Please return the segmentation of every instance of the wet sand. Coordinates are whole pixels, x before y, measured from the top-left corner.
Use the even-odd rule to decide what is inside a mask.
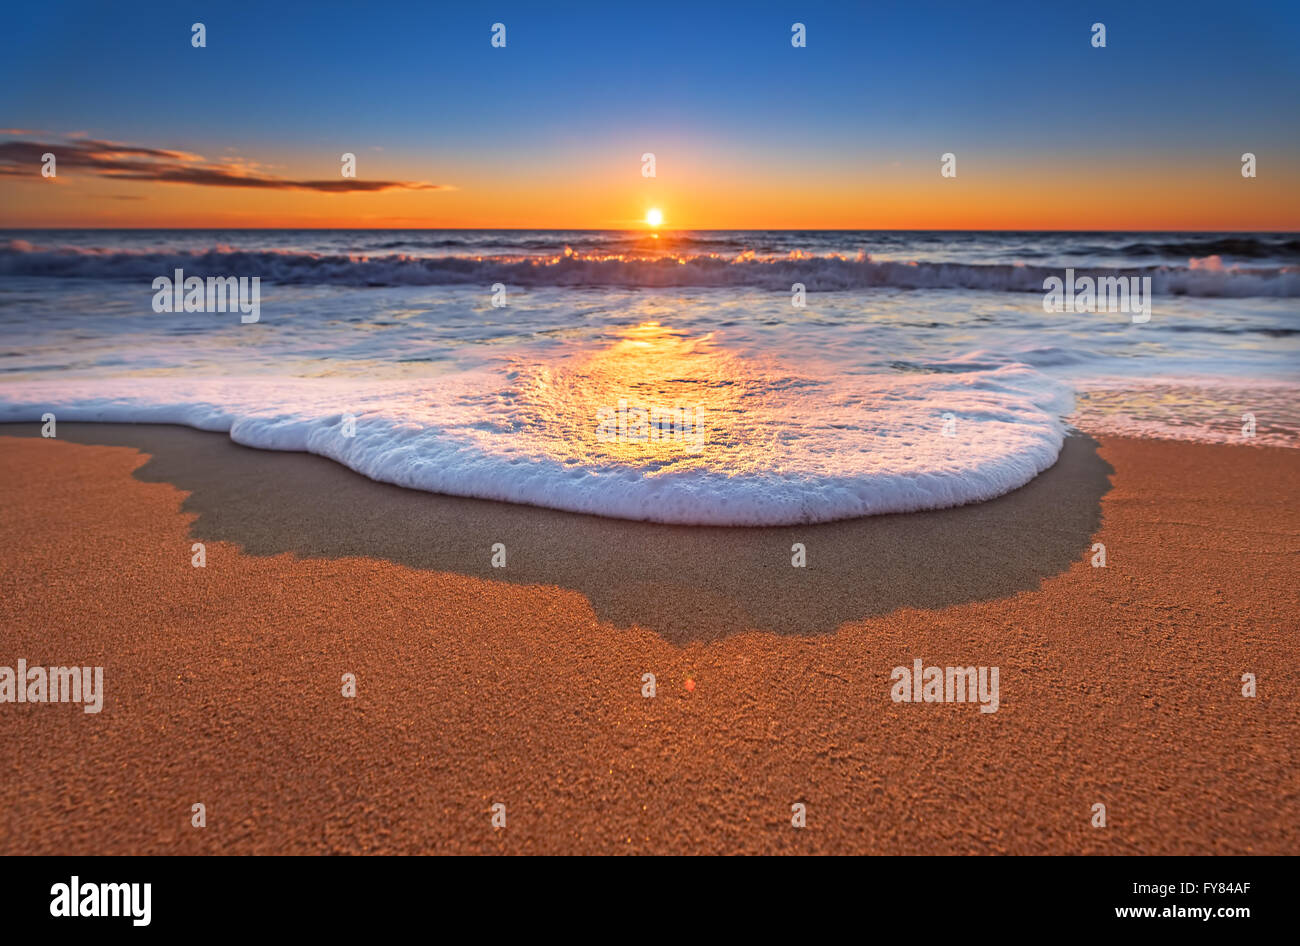
[[[103,665],[107,698],[99,715],[65,704],[0,704],[0,853],[583,853],[587,852],[1050,853],[1292,853],[1300,839],[1300,512],[1300,450],[1073,437],[1055,468],[1001,500],[953,510],[781,529],[697,529],[626,522],[418,493],[371,482],[321,458],[239,448],[222,435],[158,426],[60,424],[58,440],[40,439],[37,425],[0,426],[0,665]],[[927,665],[998,666],[1000,708],[983,714],[976,703],[893,703],[890,672],[918,657]],[[1258,697],[1242,697],[1242,673],[1257,674]],[[790,826],[794,802],[807,805],[807,828]],[[193,803],[206,805],[207,828],[190,826]],[[791,568],[792,544],[806,546],[807,568]],[[191,567],[192,543],[205,543],[206,568]],[[357,697],[341,696],[342,674],[356,674]],[[1090,826],[1097,802],[1107,805],[1107,828]],[[506,828],[492,828],[493,803],[506,805]],[[1105,543],[1107,567],[1092,567],[1093,543]],[[506,568],[492,568],[492,545],[506,546]],[[644,673],[656,674],[657,696],[642,697]]]

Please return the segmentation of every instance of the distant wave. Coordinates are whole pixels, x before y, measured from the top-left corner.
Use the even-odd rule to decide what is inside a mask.
[[[748,252],[731,255],[713,254],[644,258],[588,255],[571,251],[552,257],[363,255],[339,255],[267,250],[248,251],[222,247],[200,251],[124,251],[116,249],[36,246],[20,239],[0,243],[0,275],[151,281],[178,268],[193,276],[225,275],[258,276],[267,281],[287,285],[397,286],[488,285],[495,283],[527,287],[608,287],[631,288],[742,287],[789,291],[793,283],[803,283],[809,292],[882,288],[1042,292],[1044,278],[1062,274],[1060,267],[996,264],[880,261],[867,256],[815,255],[799,252],[774,257]],[[1224,266],[1215,254],[1205,259],[1191,259],[1188,266],[1154,266],[1117,269],[1077,267],[1079,276],[1150,276],[1155,293],[1210,297],[1300,297],[1300,266],[1260,267]]]
[[[1117,252],[1134,256],[1146,256],[1157,255],[1179,257],[1197,257],[1221,255],[1253,259],[1300,259],[1300,240],[1290,235],[1273,237],[1223,235],[1211,238],[1132,243],[1119,248]]]

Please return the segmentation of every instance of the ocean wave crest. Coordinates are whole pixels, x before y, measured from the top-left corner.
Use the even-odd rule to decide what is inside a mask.
[[[563,254],[544,257],[486,256],[339,255],[277,250],[243,250],[226,247],[189,251],[144,251],[35,245],[21,239],[0,243],[0,275],[147,281],[182,268],[187,276],[249,276],[284,285],[334,285],[360,287],[485,285],[496,283],[525,287],[705,288],[736,287],[789,291],[794,283],[802,283],[809,292],[875,289],[956,289],[1001,292],[1042,292],[1045,278],[1062,275],[1062,268],[1013,264],[985,264],[876,260],[867,255],[815,255],[798,251],[781,256],[761,256],[754,252],[647,257],[592,255],[566,250]],[[1210,297],[1300,297],[1300,266],[1263,267],[1225,266],[1211,254],[1212,266],[1201,259],[1189,259],[1189,265],[1124,268],[1077,268],[1077,275],[1151,277],[1154,293]]]

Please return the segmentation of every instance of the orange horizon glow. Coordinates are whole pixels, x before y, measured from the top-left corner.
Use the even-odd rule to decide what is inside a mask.
[[[797,172],[785,167],[732,168],[730,162],[682,162],[670,177],[646,180],[603,158],[573,167],[521,171],[451,170],[439,175],[408,161],[370,170],[377,178],[445,180],[448,190],[326,193],[131,181],[71,172],[54,179],[8,176],[0,180],[0,228],[180,228],[668,230],[665,208],[672,208],[671,230],[845,230],[1300,231],[1300,165],[1271,166],[1256,179],[1242,179],[1234,163],[1223,160],[1132,167],[1101,160],[1081,169],[1045,164],[1010,165],[992,157],[971,156],[960,165],[957,179],[940,178],[937,161],[905,167],[898,162]],[[649,222],[654,209],[665,215],[659,224]]]

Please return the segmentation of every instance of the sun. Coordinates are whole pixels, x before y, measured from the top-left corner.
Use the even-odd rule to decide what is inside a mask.
[[[663,213],[657,208],[652,208],[647,211],[645,219],[646,224],[652,227],[659,227],[663,222]]]

